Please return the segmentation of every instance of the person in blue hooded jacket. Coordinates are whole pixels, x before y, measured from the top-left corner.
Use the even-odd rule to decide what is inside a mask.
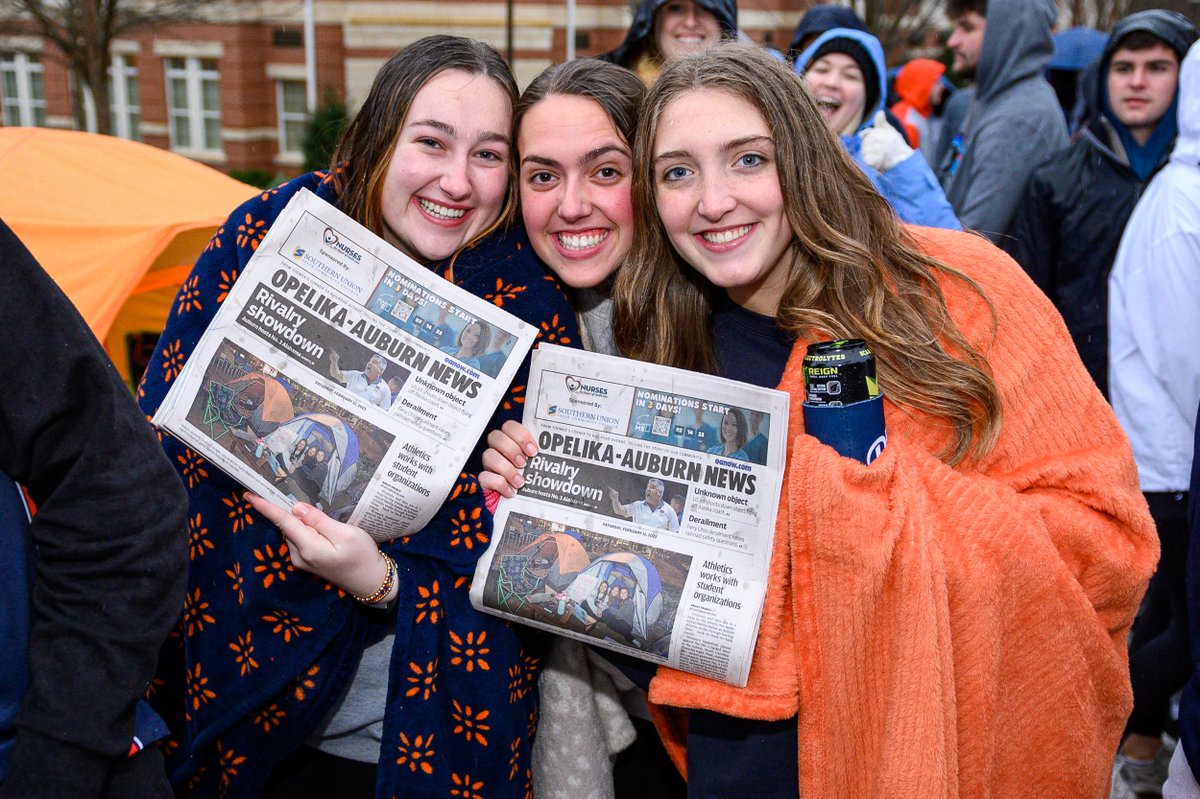
[[[884,54],[878,39],[866,32],[848,28],[832,28],[819,36],[795,60],[795,70],[805,77],[827,124],[840,136],[843,146],[880,192],[891,204],[902,221],[912,224],[958,230],[961,226],[932,171],[921,154],[909,146],[900,133],[887,123],[883,107],[886,96]]]

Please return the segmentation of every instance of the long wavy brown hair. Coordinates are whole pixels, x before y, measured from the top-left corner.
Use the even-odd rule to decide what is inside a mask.
[[[980,296],[996,320],[993,306],[980,287],[962,272],[922,253],[890,207],[829,131],[800,78],[752,44],[728,43],[669,63],[646,97],[635,145],[633,190],[636,224],[632,250],[614,285],[614,329],[619,349],[629,357],[712,373],[717,368],[710,324],[718,289],[674,252],[658,215],[653,167],[654,146],[664,109],[691,89],[716,89],[746,100],[761,113],[775,142],[777,171],[793,241],[784,256],[789,274],[776,316],[780,328],[808,341],[862,337],[876,353],[880,385],[892,401],[946,419],[955,436],[940,457],[950,464],[983,457],[995,443],[1001,424],[1001,403],[989,364],[951,319],[938,277],[960,281]]]
[[[406,117],[416,95],[429,80],[446,70],[456,69],[492,79],[510,99],[510,107],[515,106],[518,94],[514,78],[503,58],[490,46],[474,40],[456,36],[436,35],[423,38],[405,47],[390,58],[377,73],[365,102],[339,140],[331,160],[331,176],[342,211],[379,236],[383,234],[382,199],[384,179]],[[515,211],[515,146],[511,146],[508,167],[509,180],[504,204],[497,221],[473,239],[478,241],[512,219]]]

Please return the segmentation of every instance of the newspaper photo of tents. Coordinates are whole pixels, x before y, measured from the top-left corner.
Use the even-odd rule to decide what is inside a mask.
[[[514,513],[509,515],[483,591],[483,603],[502,611],[594,638],[598,641],[637,649],[664,662],[669,652],[672,629],[683,586],[692,563],[690,556]]]
[[[355,416],[283,376],[230,341],[224,341],[204,373],[203,384],[186,418],[192,425],[233,454],[292,500],[308,502],[343,520],[348,518],[393,440],[393,436]]]

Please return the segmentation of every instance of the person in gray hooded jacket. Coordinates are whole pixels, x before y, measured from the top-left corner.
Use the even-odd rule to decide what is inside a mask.
[[[948,12],[956,27],[947,44],[954,53],[954,72],[976,78],[973,97],[962,123],[935,167],[948,199],[963,226],[983,233],[994,241],[1008,230],[1033,168],[1050,154],[1068,144],[1065,120],[1052,88],[1043,77],[1043,69],[1054,52],[1050,29],[1057,12],[1051,0],[949,0]]]

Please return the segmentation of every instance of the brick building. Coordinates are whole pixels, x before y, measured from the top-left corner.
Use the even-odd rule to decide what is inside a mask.
[[[228,0],[205,4],[196,22],[150,27],[118,40],[112,49],[110,72],[114,134],[170,149],[224,170],[260,169],[289,177],[301,168],[300,140],[307,119],[303,0]],[[477,0],[426,2],[422,0],[316,0],[314,4],[317,97],[338,96],[353,110],[364,99],[377,68],[395,49],[431,33],[454,33],[486,41],[510,56],[519,84],[524,85],[545,66],[565,60],[567,13],[565,4],[515,0],[510,10],[504,2]],[[3,124],[76,128],[73,86],[61,54],[18,17],[0,19],[0,101]],[[620,42],[632,16],[627,0],[576,0],[576,56],[598,55]],[[785,46],[807,0],[756,0],[740,3],[740,26],[753,40]]]

